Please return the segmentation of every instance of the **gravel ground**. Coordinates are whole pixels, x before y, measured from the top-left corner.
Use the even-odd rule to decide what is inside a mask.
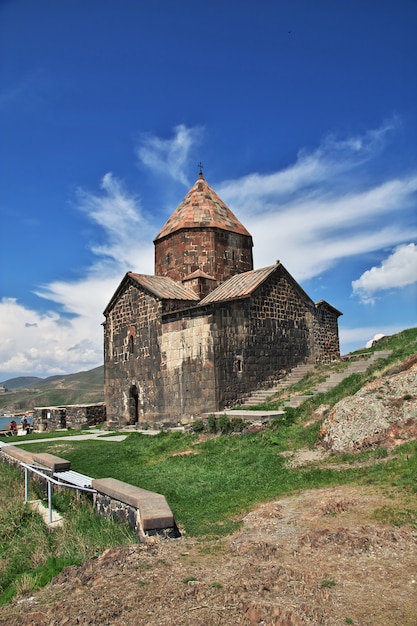
[[[392,505],[394,500],[369,488],[338,487],[333,489],[312,490],[263,505],[246,516],[242,530],[236,535],[217,541],[205,541],[184,537],[174,540],[155,540],[146,544],[110,549],[97,558],[81,565],[67,568],[46,588],[29,597],[17,599],[14,603],[1,609],[0,626],[126,625],[266,625],[295,626],[307,624],[324,625],[414,626],[417,622],[417,533],[411,529],[375,524],[371,517],[373,510],[386,504]]]

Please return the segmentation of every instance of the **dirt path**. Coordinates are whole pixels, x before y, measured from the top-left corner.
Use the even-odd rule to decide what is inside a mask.
[[[96,559],[77,567],[67,568],[50,585],[33,596],[1,609],[0,626],[125,625],[205,625],[246,626],[255,625],[296,626],[310,624],[327,626],[353,624],[364,626],[414,626],[417,622],[417,532],[376,524],[370,516],[375,509],[392,503],[392,499],[367,488],[338,487],[333,489],[313,490],[263,505],[245,517],[243,529],[236,535],[220,541],[206,542],[185,537],[175,540],[159,540],[152,543],[109,550]]]

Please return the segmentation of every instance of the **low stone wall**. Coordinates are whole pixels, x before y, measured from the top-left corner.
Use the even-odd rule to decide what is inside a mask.
[[[145,541],[147,536],[158,535],[164,537],[175,538],[181,536],[175,523],[173,514],[164,496],[157,493],[148,491],[112,478],[92,479],[92,487],[96,492],[93,496],[94,507],[99,515],[115,519],[120,522],[126,522],[137,534],[139,541]],[[16,446],[11,445],[0,447],[0,460],[22,469],[22,463],[44,467],[47,475],[57,472],[70,470],[71,465],[69,461],[48,453],[37,453],[33,454]],[[47,478],[32,473],[32,477],[46,490],[47,486]]]
[[[17,446],[7,445],[0,448],[0,460],[8,464],[13,466],[22,471],[26,468],[22,467],[22,463],[44,468],[45,476],[50,476],[56,471],[70,470],[71,465],[69,461],[48,453],[32,453]],[[46,492],[48,488],[48,480],[44,476],[31,472],[31,479],[40,486],[42,491]]]
[[[21,463],[34,464],[33,457],[31,453],[16,446],[10,445],[6,446],[2,446],[0,450],[0,457],[2,461],[15,466],[21,469]]]
[[[66,416],[64,407],[56,407],[53,406],[49,407],[35,407],[33,411],[33,424],[35,429],[41,431],[63,429],[61,428],[66,428]]]
[[[66,413],[66,424],[68,428],[79,429],[97,425],[106,421],[106,408],[104,403],[98,403],[100,404],[84,405],[68,405],[65,407]]]
[[[96,404],[86,404],[44,407],[35,407],[33,413],[33,422],[36,429],[41,430],[51,430],[67,428],[80,429],[85,428],[106,422],[106,407],[104,403],[98,403]]]
[[[127,522],[137,534],[140,541],[144,541],[146,536],[159,535],[166,537],[175,538],[181,536],[175,522],[171,509],[163,495],[148,491],[112,478],[93,480],[92,486],[97,492],[94,496],[95,507],[99,514],[110,517],[118,521]]]
[[[3,460],[12,464],[16,464],[20,466],[21,463],[25,463],[31,465],[39,466],[53,472],[70,470],[71,464],[69,461],[48,453],[32,453],[16,446],[11,445],[9,446],[2,446],[1,451]]]

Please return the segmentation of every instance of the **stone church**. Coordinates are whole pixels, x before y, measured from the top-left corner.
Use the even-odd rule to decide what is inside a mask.
[[[171,424],[236,405],[255,388],[271,385],[286,371],[301,363],[328,361],[339,357],[338,317],[342,314],[324,300],[315,304],[280,262],[260,269],[253,269],[252,236],[206,181],[200,171],[198,179],[155,238],[155,276],[127,272],[105,310],[104,338],[105,398],[108,426]]]

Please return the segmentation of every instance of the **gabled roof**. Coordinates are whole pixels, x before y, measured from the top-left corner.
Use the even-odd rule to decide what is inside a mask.
[[[278,260],[276,264],[255,270],[253,270],[235,275],[220,285],[201,300],[192,289],[167,277],[138,274],[129,271],[124,277],[105,310],[104,315],[111,309],[128,281],[132,281],[159,300],[179,300],[185,303],[188,301],[193,308],[198,302],[198,307],[209,304],[242,299],[248,297],[277,270],[283,273],[297,291],[302,299],[317,307],[326,307],[338,316],[343,314],[324,300],[314,303],[308,295],[289,273]],[[198,270],[195,274],[211,278]]]
[[[183,283],[197,278],[203,278],[215,281],[216,279],[212,276],[206,273],[200,269],[196,270],[190,274],[184,277],[182,280]]]
[[[128,275],[131,278],[137,283],[159,299],[200,301],[198,297],[192,289],[180,283],[175,282],[174,280],[168,277],[139,274],[129,272]]]
[[[335,315],[340,316],[344,314],[331,305],[326,301],[325,300],[321,300],[315,303],[316,308],[324,307],[328,309],[334,313]]]
[[[158,299],[165,300],[174,300],[189,301],[193,303],[199,302],[199,298],[192,289],[167,277],[138,274],[129,271],[124,277],[111,299],[104,312],[104,316],[111,309],[128,281],[132,281]]]
[[[278,262],[274,265],[262,268],[257,270],[253,270],[235,275],[220,285],[203,299],[200,303],[201,306],[211,303],[224,301],[238,299],[250,296],[252,292],[264,282],[281,264]]]
[[[208,184],[200,172],[199,178],[183,200],[170,217],[154,240],[155,242],[175,232],[183,229],[204,228],[216,228],[252,237],[246,229],[227,206],[216,193]]]

